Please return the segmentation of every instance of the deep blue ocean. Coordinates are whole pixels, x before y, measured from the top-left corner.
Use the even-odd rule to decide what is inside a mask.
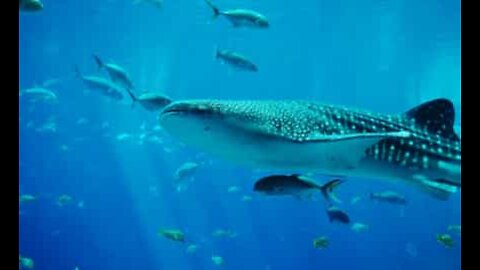
[[[267,29],[235,28],[223,17],[212,18],[213,13],[203,0],[164,0],[161,9],[150,3],[134,4],[134,0],[42,0],[45,8],[37,12],[19,12],[19,89],[43,87],[57,95],[53,102],[33,98],[26,94],[19,96],[19,195],[33,195],[36,200],[19,204],[19,255],[34,260],[34,270],[209,269],[257,269],[261,270],[328,269],[456,270],[461,268],[461,235],[447,229],[451,225],[461,225],[461,192],[454,193],[448,201],[439,201],[403,183],[351,178],[336,191],[352,221],[368,225],[368,231],[356,232],[349,225],[329,222],[322,199],[300,200],[290,197],[266,197],[253,192],[254,181],[267,173],[223,160],[183,144],[160,128],[156,113],[132,105],[127,94],[120,103],[86,89],[74,72],[76,66],[83,75],[109,77],[105,71],[98,69],[92,54],[127,70],[138,92],[149,91],[163,93],[175,100],[200,98],[225,99],[304,99],[365,109],[383,113],[400,114],[432,98],[445,97],[455,103],[456,127],[460,128],[461,92],[461,0],[353,0],[329,1],[213,0],[221,9],[242,8],[253,9],[267,16],[271,26]],[[258,73],[234,70],[214,57],[216,47],[234,50],[247,56],[259,66]],[[367,194],[392,189],[409,199],[406,206],[371,201]],[[186,162],[198,162],[199,168],[180,187],[174,178],[176,170]],[[157,233],[164,228],[183,231],[186,242],[171,241]],[[452,247],[443,246],[435,236],[448,233],[455,241]],[[313,248],[313,239],[326,236],[330,244],[324,249]],[[219,229],[235,231],[235,237],[217,237],[211,233]],[[328,181],[328,176],[315,175],[315,180],[321,183]],[[223,258],[223,265],[214,264],[215,255]],[[63,203],[58,200],[64,194],[71,199]]]

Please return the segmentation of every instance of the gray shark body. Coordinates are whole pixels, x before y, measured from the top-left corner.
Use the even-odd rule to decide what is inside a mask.
[[[229,160],[239,163],[267,169],[307,170],[337,176],[353,176],[382,179],[401,180],[412,184],[436,198],[445,200],[461,186],[460,174],[461,170],[461,146],[459,138],[453,131],[454,111],[452,103],[445,99],[437,99],[418,106],[405,113],[394,115],[382,114],[336,106],[304,101],[249,101],[203,100],[177,101],[171,104],[162,111],[160,120],[165,130],[185,143]]]

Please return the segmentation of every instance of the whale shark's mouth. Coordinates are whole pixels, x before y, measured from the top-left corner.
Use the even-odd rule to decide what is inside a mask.
[[[184,113],[188,112],[187,110],[180,108],[175,107],[171,108],[170,107],[171,106],[166,107],[161,113],[161,115],[176,114],[180,113]]]
[[[215,111],[210,107],[203,103],[187,102],[174,102],[176,103],[172,103],[166,107],[164,109],[161,113],[161,117],[162,116],[177,114],[201,115],[212,115]]]

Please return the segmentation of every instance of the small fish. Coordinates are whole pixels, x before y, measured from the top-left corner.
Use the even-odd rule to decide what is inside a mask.
[[[19,203],[32,202],[38,199],[35,196],[27,194],[23,195],[20,195],[19,198]]]
[[[139,103],[142,107],[149,111],[157,111],[161,110],[172,102],[172,99],[167,96],[157,93],[150,92],[144,93],[138,96],[135,95],[131,89],[127,88],[126,90],[132,100],[132,107],[136,104],[134,103]]]
[[[23,257],[20,254],[19,256],[19,268],[22,269],[34,269],[34,262],[31,258]]]
[[[97,55],[93,55],[95,61],[100,69],[105,69],[114,83],[126,89],[132,89],[134,88],[133,84],[130,79],[128,73],[121,67],[112,63],[104,63]]]
[[[53,133],[57,131],[57,126],[53,119],[50,119],[44,123],[39,127],[35,129],[37,131],[35,132],[44,133]]]
[[[393,204],[406,205],[407,201],[405,197],[400,194],[397,193],[392,191],[383,191],[385,192],[374,193],[370,193],[370,199],[383,202],[387,202]]]
[[[19,0],[19,10],[22,11],[32,12],[39,11],[43,10],[43,3],[39,0]]]
[[[213,237],[220,238],[235,238],[237,235],[237,233],[229,229],[223,230],[225,229],[216,229],[212,234]]]
[[[198,250],[199,246],[195,244],[191,244],[187,247],[186,251],[188,254],[192,254],[196,252]]]
[[[59,196],[57,200],[57,205],[61,207],[62,207],[72,202],[73,200],[73,198],[71,196],[64,194],[60,196]]]
[[[121,133],[117,135],[116,138],[119,141],[124,141],[131,138],[132,136],[131,134],[125,133]]]
[[[77,67],[75,67],[75,71],[76,75],[83,83],[89,90],[99,93],[103,95],[111,98],[115,100],[123,100],[123,95],[117,85],[116,85],[109,80],[101,77],[91,76],[86,76],[82,75]]]
[[[328,247],[329,243],[329,241],[327,237],[323,236],[316,238],[313,241],[313,247],[316,249],[324,249]]]
[[[255,72],[259,71],[257,65],[250,60],[244,56],[236,52],[230,50],[224,49],[216,49],[216,58],[221,60],[222,62],[226,63],[239,70],[242,70]]]
[[[354,223],[351,227],[352,230],[356,232],[363,232],[368,231],[369,227],[368,225],[361,223],[355,222],[357,223]]]
[[[351,199],[351,204],[353,205],[358,203],[362,198],[362,196],[356,196]]]
[[[221,11],[221,10],[208,0],[205,0],[207,4],[212,10],[214,14],[214,18],[215,18],[221,15],[231,22],[232,26],[236,28],[240,27],[263,28],[269,28],[269,23],[267,18],[263,15],[255,11],[246,9],[233,9]]]
[[[242,195],[241,201],[248,202],[246,201],[251,201],[253,198],[252,197],[248,195],[244,195],[243,197]]]
[[[21,89],[19,92],[19,97],[26,96],[31,97],[33,101],[43,101],[48,103],[52,103],[57,102],[58,99],[56,94],[52,91],[48,89],[40,87],[32,87],[34,88],[25,89]]]
[[[78,202],[77,205],[78,208],[83,209],[85,206],[85,204],[83,200],[82,200]]]
[[[220,256],[216,255],[212,255],[211,258],[212,262],[216,265],[219,266],[224,265],[224,259]]]
[[[198,163],[192,162],[187,162],[183,164],[182,164],[176,171],[174,175],[175,180],[178,181],[188,177],[192,176],[199,167],[200,166]]]
[[[452,237],[448,234],[437,234],[436,237],[437,242],[438,242],[446,247],[450,248],[453,247],[454,242]]]
[[[158,233],[158,235],[162,236],[168,239],[179,242],[185,242],[185,236],[183,232],[179,230],[175,229],[161,229]]]
[[[240,189],[238,186],[230,186],[229,188],[228,186],[227,192],[230,193],[235,193],[241,190]]]
[[[327,213],[330,222],[338,222],[346,224],[348,224],[350,223],[350,219],[347,213],[337,207],[333,206],[332,206],[327,209]]]
[[[29,129],[34,127],[34,125],[33,121],[29,121],[28,123],[27,121],[26,128],[30,128]]]
[[[260,192],[267,195],[275,195],[273,196],[286,195],[293,196],[299,198],[311,197],[313,191],[320,191],[326,200],[330,202],[332,200],[339,202],[332,190],[345,181],[338,179],[332,180],[323,185],[319,185],[312,180],[303,176],[296,174],[291,175],[273,175],[261,178],[254,185],[254,191]]]
[[[461,225],[449,225],[448,227],[448,231],[452,231],[458,234],[459,235],[461,235]]]

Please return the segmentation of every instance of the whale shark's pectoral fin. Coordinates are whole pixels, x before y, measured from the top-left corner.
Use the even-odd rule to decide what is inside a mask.
[[[457,192],[460,186],[460,185],[450,181],[443,179],[430,179],[422,175],[415,175],[413,178],[419,182],[414,182],[419,190],[427,194],[436,199],[444,201],[448,200],[452,194]]]
[[[383,139],[392,138],[407,138],[411,136],[411,133],[407,131],[400,131],[396,132],[392,132],[370,133],[365,133],[345,134],[347,135],[342,134],[332,135],[314,134],[308,137],[307,140],[309,142],[334,142],[354,140],[360,143],[367,142],[367,144],[372,144],[371,141],[379,141]]]
[[[434,198],[439,200],[446,201],[449,199],[452,192],[449,191],[443,188],[436,186],[421,184],[418,185],[419,190],[425,193]]]

